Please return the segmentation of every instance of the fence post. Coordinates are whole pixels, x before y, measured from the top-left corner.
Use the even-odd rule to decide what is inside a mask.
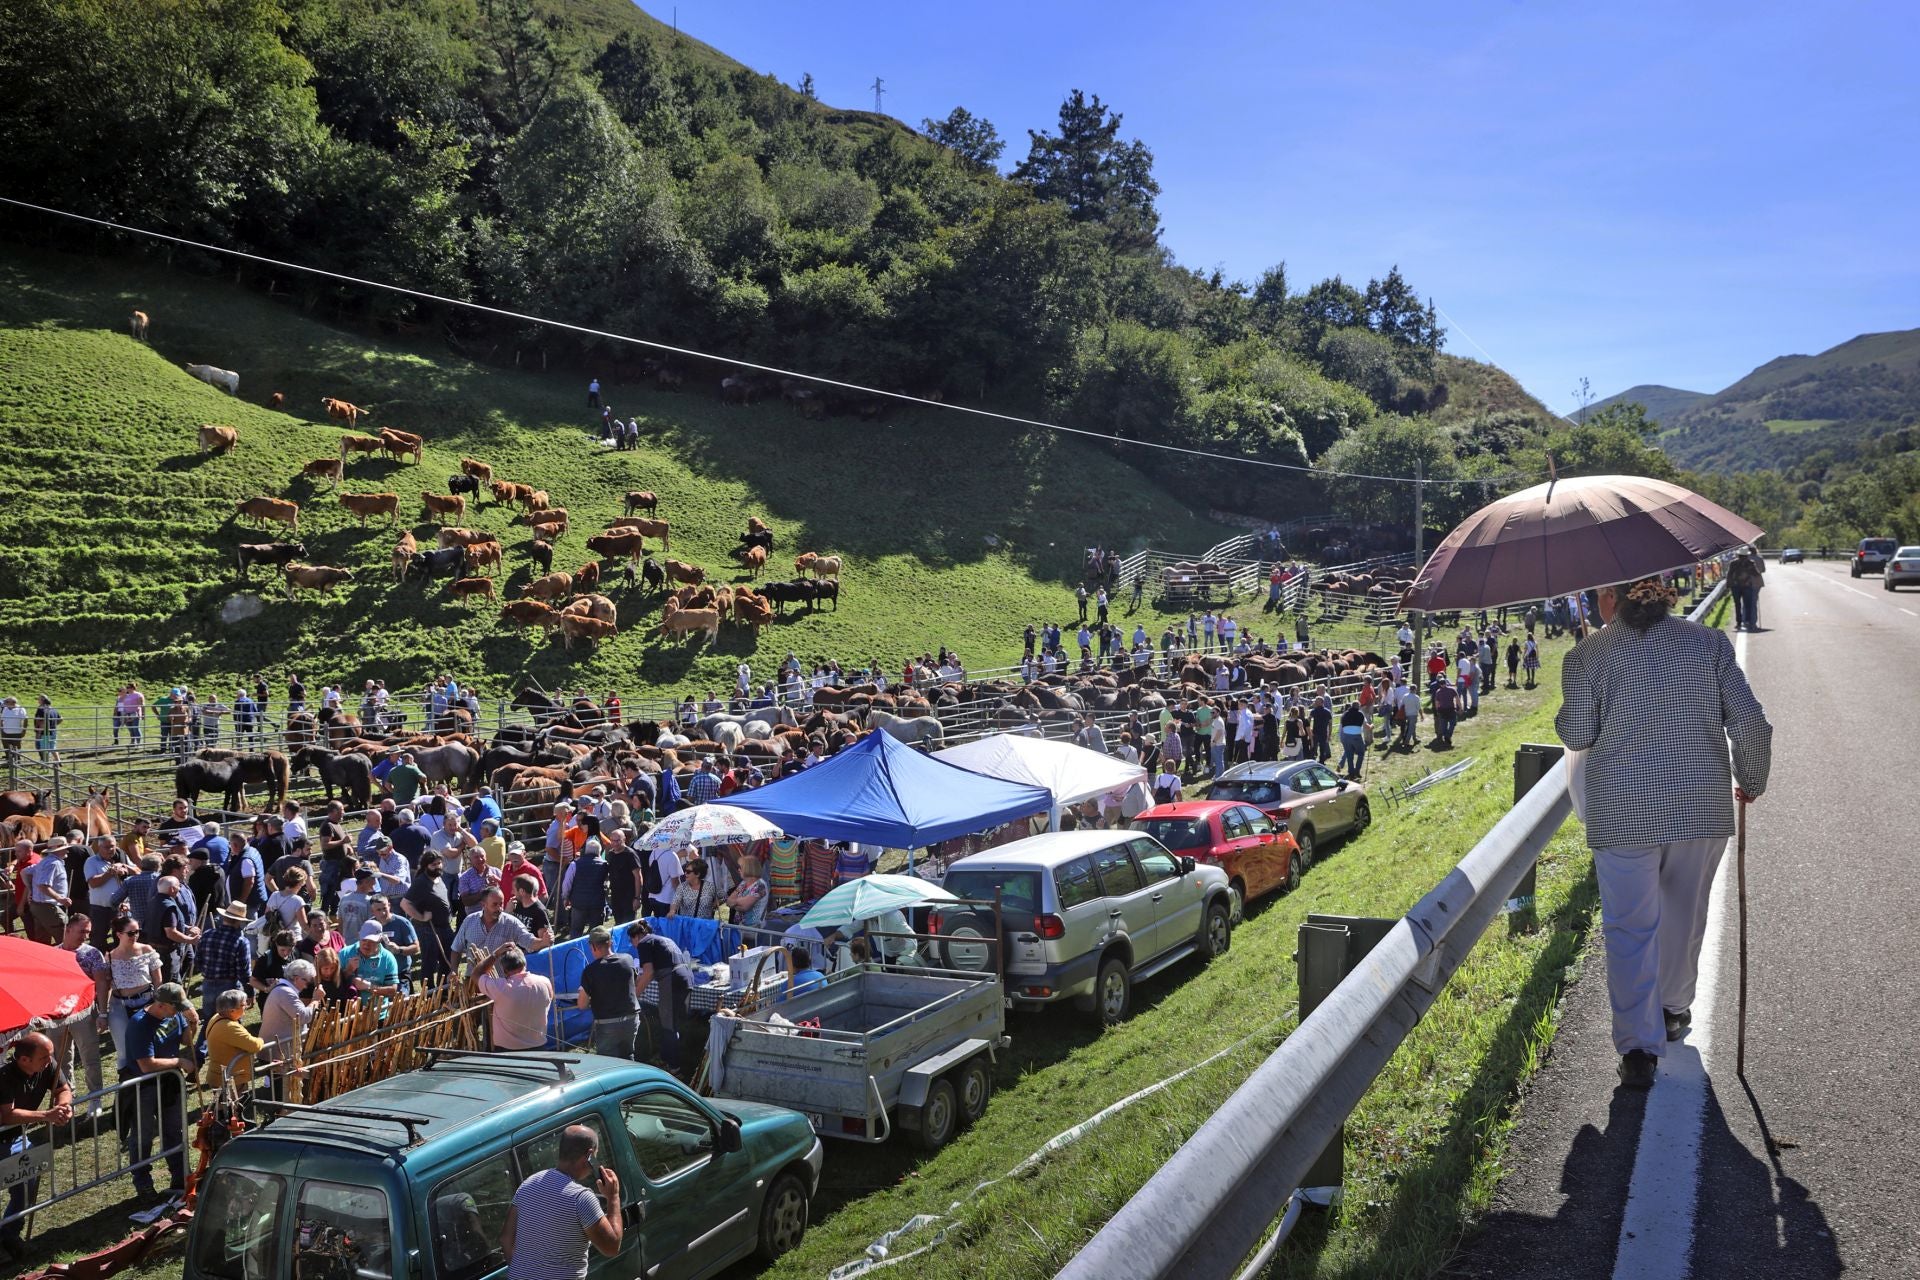
[[[58,809],[64,806],[62,791],[62,772],[57,753],[51,765],[53,782],[52,787],[54,808]]]

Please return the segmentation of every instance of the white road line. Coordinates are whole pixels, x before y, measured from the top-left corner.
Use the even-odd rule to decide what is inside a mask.
[[[1733,857],[1722,857],[1713,886],[1701,953],[1691,1029],[1684,1040],[1670,1044],[1646,1103],[1617,1248],[1613,1280],[1685,1280],[1689,1273],[1697,1203],[1701,1145],[1708,1092],[1707,1062],[1712,1052],[1712,1028]],[[1733,637],[1737,661],[1744,672],[1748,633],[1736,632]]]
[[[1902,607],[1896,606],[1899,610],[1899,611],[1912,617],[1920,617],[1920,615],[1911,610]]]

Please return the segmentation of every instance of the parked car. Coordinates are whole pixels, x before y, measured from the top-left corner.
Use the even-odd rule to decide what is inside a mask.
[[[1898,543],[1892,538],[1879,537],[1862,539],[1850,567],[1850,576],[1856,579],[1869,572],[1882,572],[1898,550]]]
[[[1158,805],[1142,812],[1130,824],[1132,829],[1151,836],[1175,854],[1191,855],[1199,863],[1217,866],[1227,873],[1235,899],[1235,919],[1239,918],[1246,902],[1277,892],[1290,892],[1297,887],[1304,867],[1298,844],[1290,832],[1253,805],[1224,800],[1200,800]]]
[[[1365,785],[1339,778],[1331,769],[1313,760],[1253,761],[1233,766],[1205,790],[1207,799],[1239,801],[1253,805],[1290,830],[1300,849],[1303,866],[1311,866],[1323,841],[1333,837],[1360,833],[1371,823],[1371,813]]]
[[[1779,564],[1797,564],[1804,562],[1805,554],[1802,549],[1789,547],[1782,550],[1779,557]]]
[[[1891,556],[1884,569],[1884,588],[1890,592],[1903,585],[1920,585],[1920,545],[1900,546]]]
[[[1043,834],[973,855],[949,867],[943,887],[967,899],[1000,900],[1004,930],[1003,972],[1007,995],[1017,1007],[1041,1007],[1066,1000],[1110,1024],[1124,1019],[1130,1006],[1133,985],[1194,954],[1208,960],[1229,949],[1234,903],[1225,870],[1170,852],[1150,836],[1127,830],[1091,830]],[[929,929],[943,938],[936,945],[936,961],[949,969],[978,969],[990,961],[978,941],[992,926],[975,907],[935,911]]]
[[[625,1231],[623,1248],[612,1259],[590,1250],[588,1277],[707,1277],[752,1254],[774,1258],[800,1243],[819,1180],[823,1149],[806,1117],[784,1108],[743,1102],[709,1103],[660,1070],[622,1059],[585,1054],[440,1052],[429,1065],[287,1113],[227,1141],[213,1161],[190,1227],[183,1280],[308,1280],[312,1277],[395,1277],[479,1280],[506,1274],[498,1239],[515,1191],[528,1176],[553,1166],[560,1135],[570,1125],[588,1125],[600,1135],[598,1159],[619,1174]]]

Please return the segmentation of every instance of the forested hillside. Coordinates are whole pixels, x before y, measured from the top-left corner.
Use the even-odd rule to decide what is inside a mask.
[[[682,36],[622,0],[0,0],[0,188],[23,198],[463,299],[948,400],[1015,406],[1107,434],[1296,464],[1320,459],[1366,427],[1403,437],[1401,420],[1447,409],[1461,391],[1479,414],[1551,420],[1525,393],[1485,396],[1487,378],[1445,358],[1434,309],[1395,268],[1363,283],[1291,281],[1283,263],[1246,282],[1180,266],[1160,244],[1152,151],[1099,96],[1072,88],[1016,164],[996,126],[961,107],[916,129],[875,114],[834,108]],[[637,377],[656,370],[602,340],[249,264],[236,277],[329,317],[404,333],[433,332],[479,361]],[[1271,515],[1322,508],[1328,496],[1283,472],[1155,460],[1155,475],[1198,505]],[[32,243],[94,234],[10,211],[6,223]],[[712,384],[724,370],[697,361],[666,373]],[[1471,434],[1470,417],[1454,409],[1440,420]]]

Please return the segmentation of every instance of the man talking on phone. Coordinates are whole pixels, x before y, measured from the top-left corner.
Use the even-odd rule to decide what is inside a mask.
[[[623,1237],[619,1179],[613,1168],[596,1164],[598,1137],[592,1127],[577,1125],[565,1128],[559,1141],[554,1168],[531,1175],[516,1191],[502,1235],[502,1251],[508,1259],[508,1280],[586,1280],[590,1246],[609,1258],[620,1253]]]

